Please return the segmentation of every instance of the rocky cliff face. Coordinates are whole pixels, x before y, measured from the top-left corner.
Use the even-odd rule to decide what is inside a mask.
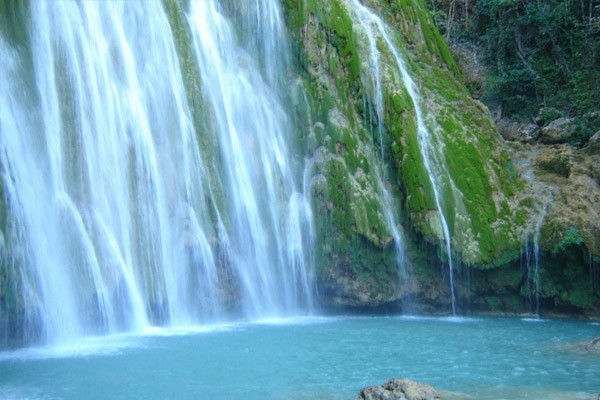
[[[318,234],[318,279],[325,304],[340,306],[374,306],[399,302],[429,310],[450,305],[448,260],[440,219],[440,208],[449,224],[452,253],[457,265],[454,276],[460,309],[493,310],[516,312],[533,311],[536,302],[546,310],[597,310],[599,296],[593,266],[597,250],[597,166],[593,146],[579,151],[558,144],[545,150],[526,144],[505,145],[486,107],[470,96],[460,74],[471,69],[457,66],[432,22],[422,1],[368,1],[364,4],[379,15],[392,33],[395,44],[404,57],[421,96],[427,127],[432,134],[437,153],[429,156],[438,160],[437,177],[442,207],[436,207],[432,186],[418,142],[415,110],[400,75],[389,45],[380,34],[376,39],[380,62],[378,70],[373,68],[367,35],[356,21],[353,1],[304,1],[286,0],[284,6],[292,34],[300,77],[295,96],[299,132],[313,166],[310,172]],[[404,257],[398,261],[389,218],[384,217],[388,207],[393,207],[393,222],[402,233]],[[372,75],[380,74],[383,114],[376,113],[377,100]],[[546,126],[543,136],[554,143],[554,138],[561,127]],[[474,78],[482,73],[477,70],[467,77],[472,87]],[[386,189],[394,201],[385,202]]]
[[[525,127],[521,124],[502,123],[502,132],[508,139],[506,144],[509,149],[517,171],[525,183],[514,199],[512,206],[518,210],[520,221],[526,221],[523,236],[532,243],[537,231],[539,242],[538,266],[540,275],[536,290],[546,308],[566,311],[583,310],[594,314],[598,313],[598,273],[595,266],[600,243],[599,239],[600,225],[600,193],[598,170],[600,156],[596,135],[582,148],[576,148],[563,142],[573,128],[563,121],[547,122],[541,129],[536,125]],[[512,136],[516,127],[527,134]]]

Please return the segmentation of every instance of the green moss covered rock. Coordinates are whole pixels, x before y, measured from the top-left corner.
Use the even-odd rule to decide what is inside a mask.
[[[311,160],[312,190],[317,230],[317,275],[327,302],[343,305],[375,305],[412,298],[431,305],[447,305],[449,296],[444,239],[432,181],[428,174],[419,141],[414,104],[405,87],[392,50],[380,36],[377,41],[383,110],[381,122],[376,114],[368,37],[353,21],[352,3],[346,0],[285,0],[283,4],[294,45],[297,66],[306,107],[296,124]],[[470,304],[474,309],[516,312],[529,310],[524,289],[527,282],[519,267],[526,243],[542,214],[548,191],[546,182],[540,192],[529,180],[533,175],[513,162],[514,152],[504,144],[486,106],[471,97],[447,45],[432,22],[424,2],[420,0],[368,0],[363,3],[379,15],[386,25],[398,52],[402,55],[420,94],[420,104],[434,148],[431,162],[437,178],[433,181],[440,196],[441,211],[450,228],[459,302]],[[403,237],[406,254],[403,268],[394,267],[390,223],[384,218],[386,205],[381,186],[386,187],[393,198],[391,205]],[[542,232],[544,252],[563,255],[567,247],[578,246],[586,251],[598,245],[588,235],[593,228],[582,228],[576,243]],[[572,157],[560,155],[534,165],[559,178],[568,178],[572,171]],[[594,297],[579,295],[575,286],[565,289],[576,307],[592,307]],[[561,297],[555,289],[547,288],[544,303],[551,309],[551,300]],[[562,232],[569,228],[561,221]],[[473,296],[481,296],[482,300],[473,301]],[[556,218],[551,211],[548,220]]]

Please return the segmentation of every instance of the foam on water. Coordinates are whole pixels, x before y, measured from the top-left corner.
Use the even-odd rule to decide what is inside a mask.
[[[128,334],[115,335],[88,337],[73,340],[67,343],[24,348],[16,350],[0,352],[0,361],[13,360],[32,360],[55,359],[106,356],[113,356],[119,354],[126,349],[143,347],[143,342],[139,340],[136,336]]]
[[[284,317],[262,318],[250,320],[249,323],[253,325],[275,325],[273,326],[282,325],[287,325],[291,326],[298,325],[307,325],[329,323],[334,322],[340,319],[335,317],[304,316],[300,316],[296,317]]]
[[[522,320],[520,321],[529,322],[546,322],[546,320],[538,317],[524,317],[520,319]]]
[[[147,337],[151,337],[155,336],[159,337],[180,336],[198,335],[200,334],[224,332],[239,329],[244,325],[239,322],[230,322],[228,323],[218,323],[202,325],[179,326],[165,327],[160,327],[156,326],[150,327],[141,332],[139,336]]]
[[[403,315],[396,318],[403,320],[412,321],[437,321],[455,323],[465,323],[476,322],[481,321],[481,319],[473,317],[446,316],[427,316],[407,315]]]

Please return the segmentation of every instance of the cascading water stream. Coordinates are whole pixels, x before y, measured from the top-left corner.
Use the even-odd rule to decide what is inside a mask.
[[[590,281],[590,289],[592,293],[593,293],[596,287],[596,281],[598,280],[598,276],[597,259],[596,261],[597,256],[591,253],[589,255]]]
[[[374,71],[374,95],[380,128],[383,129],[384,111],[382,88],[380,74],[380,55],[377,46],[377,38],[381,36],[394,57],[405,87],[413,103],[417,121],[417,130],[419,146],[423,159],[425,168],[428,174],[433,190],[436,205],[445,242],[448,259],[452,307],[452,312],[456,316],[456,300],[454,284],[454,268],[453,264],[450,231],[442,207],[440,190],[441,186],[439,180],[444,164],[441,156],[434,147],[430,133],[425,123],[420,102],[420,98],[415,84],[407,69],[403,58],[395,45],[388,28],[381,18],[366,7],[358,0],[346,0],[348,7],[352,11],[351,16],[356,24],[362,28],[367,36],[369,46],[370,64]]]
[[[285,66],[273,61],[287,52],[277,3],[269,0],[256,0],[256,25],[248,27],[257,37],[253,44],[240,43],[217,1],[192,2],[188,20],[210,109],[204,110],[208,118],[215,118],[220,165],[208,165],[197,138],[212,133],[195,131],[173,35],[162,2],[30,2],[29,50],[14,49],[0,37],[0,162],[4,187],[10,211],[10,229],[3,241],[13,255],[20,282],[16,290],[28,313],[23,319],[23,331],[31,331],[31,338],[55,341],[86,334],[144,329],[153,324],[188,325],[226,317],[226,308],[231,306],[222,293],[242,287],[239,300],[246,316],[278,315],[308,311],[312,308],[311,243],[313,236],[311,208],[302,191],[297,190],[295,167],[289,163],[288,120],[278,92]],[[222,172],[222,176],[213,176],[214,169]]]
[[[235,263],[248,265],[241,272],[243,286],[251,301],[252,311],[259,314],[275,312],[277,308],[290,309],[296,306],[296,286],[300,286],[304,292],[304,299],[311,300],[309,268],[303,237],[312,237],[310,222],[312,218],[309,204],[303,195],[296,189],[290,164],[285,135],[291,131],[288,119],[275,91],[278,82],[274,78],[284,75],[286,50],[280,12],[275,1],[261,1],[248,8],[242,6],[236,10],[251,30],[258,32],[260,38],[247,48],[238,46],[233,28],[224,18],[215,1],[192,2],[189,21],[194,37],[194,43],[203,82],[214,111],[218,127],[220,148],[226,172],[227,192],[234,194],[229,200],[234,216],[231,221],[234,240]],[[280,269],[278,275],[270,272],[273,265]],[[279,42],[273,42],[276,37],[282,38]],[[257,277],[262,284],[256,286]],[[258,56],[248,53],[253,50]]]
[[[534,272],[536,311],[536,316],[540,316],[540,290],[541,286],[540,277],[540,245],[541,229],[543,225],[544,221],[554,197],[553,193],[554,192],[550,191],[549,195],[543,207],[535,226],[534,237],[534,254]]]
[[[540,247],[541,229],[548,212],[553,201],[553,192],[551,189],[546,199],[542,205],[534,225],[530,226],[525,238],[525,249],[524,253],[525,259],[526,275],[527,293],[530,309],[535,310],[535,315],[539,317],[540,307],[540,291],[541,287],[540,266]]]

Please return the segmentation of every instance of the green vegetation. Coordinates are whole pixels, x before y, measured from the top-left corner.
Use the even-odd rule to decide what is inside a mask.
[[[540,108],[551,107],[560,110],[561,114],[582,117],[600,109],[600,8],[600,4],[593,0],[535,0],[531,1],[511,0],[474,0],[467,2],[428,0],[430,8],[439,28],[456,42],[470,42],[480,49],[489,72],[488,83],[484,97],[487,104],[500,110],[501,114],[512,119],[530,120],[537,115]],[[585,117],[570,143],[581,147],[598,128]]]
[[[302,43],[295,51],[302,80],[302,97],[306,97],[311,110],[294,116],[298,118],[307,117],[313,120],[296,124],[309,132],[298,132],[298,137],[304,137],[305,152],[312,154],[317,151],[319,155],[312,169],[313,176],[324,177],[312,185],[313,208],[316,216],[316,228],[319,245],[316,250],[319,275],[326,276],[334,271],[335,276],[347,274],[371,287],[371,292],[392,293],[394,280],[386,274],[395,274],[395,267],[393,247],[389,245],[389,233],[383,215],[376,182],[368,149],[371,138],[360,120],[362,97],[360,93],[360,62],[351,21],[347,11],[339,0],[326,1],[304,1],[286,0],[284,4],[292,35],[296,40],[296,44]],[[298,99],[291,98],[292,103],[299,103]]]
[[[425,169],[418,141],[414,105],[403,85],[392,54],[383,40],[378,41],[384,108],[383,148],[379,148],[378,117],[373,110],[368,63],[361,51],[366,47],[360,34],[354,30],[348,12],[341,1],[284,0],[284,9],[289,23],[303,95],[307,100],[296,109],[310,122],[298,124],[306,132],[298,132],[307,153],[314,156],[312,195],[318,244],[316,250],[318,277],[326,291],[332,290],[339,296],[365,295],[370,300],[352,300],[364,305],[375,299],[393,299],[393,288],[402,274],[396,270],[393,251],[374,174],[378,154],[383,151],[387,185],[397,200],[399,219],[403,227],[412,276],[419,284],[418,296],[444,297],[448,285],[440,268],[448,260],[440,241],[439,218],[430,180]],[[365,4],[384,18],[417,86],[428,126],[439,154],[440,169],[448,171],[439,177],[443,211],[451,231],[455,260],[473,276],[472,296],[482,296],[482,303],[473,306],[488,310],[522,312],[527,306],[523,298],[523,276],[519,265],[523,233],[528,227],[535,199],[523,198],[517,206],[514,196],[525,186],[501,141],[488,110],[483,104],[472,99],[455,62],[444,39],[430,17],[423,0],[364,0]],[[549,295],[548,299],[570,296],[579,304],[589,306],[591,297],[581,296],[574,286],[557,295]],[[581,248],[576,235],[564,234],[565,249]],[[559,108],[555,115],[566,116],[572,111]],[[548,123],[554,119],[550,108],[546,108]],[[589,133],[581,127],[578,141]],[[470,19],[469,33],[476,28],[475,21]],[[467,289],[459,288],[459,296],[466,296]],[[530,115],[537,115],[538,104]],[[475,18],[471,9],[469,18]]]

